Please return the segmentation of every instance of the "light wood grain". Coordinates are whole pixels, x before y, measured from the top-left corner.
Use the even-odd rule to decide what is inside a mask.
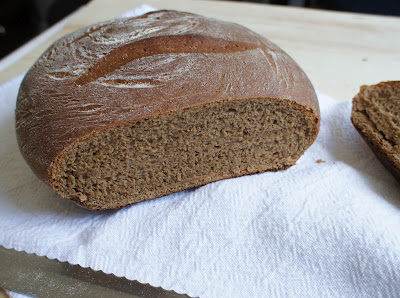
[[[360,85],[377,83],[381,81],[400,79],[400,18],[348,13],[331,12],[319,10],[229,1],[148,0],[146,3],[160,9],[171,9],[187,11],[238,23],[243,25],[261,34],[277,44],[291,55],[301,66],[309,76],[316,89],[339,100],[351,99],[358,91]],[[67,33],[96,22],[113,18],[127,10],[144,3],[142,1],[128,0],[94,0],[79,10],[65,27],[47,41],[36,48],[0,74],[1,83],[29,68],[45,49],[55,40]]]

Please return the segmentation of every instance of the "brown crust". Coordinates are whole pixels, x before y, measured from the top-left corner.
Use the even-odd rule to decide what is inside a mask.
[[[357,131],[379,160],[391,173],[396,179],[400,184],[400,166],[394,161],[393,154],[384,149],[385,145],[383,143],[385,139],[382,135],[381,139],[377,138],[370,130],[357,120],[357,113],[363,113],[357,109],[357,102],[359,98],[367,89],[376,88],[380,88],[400,84],[400,81],[385,81],[374,85],[364,85],[360,87],[360,92],[353,98],[352,105],[351,121],[353,125]]]
[[[386,169],[390,171],[392,175],[396,178],[396,179],[400,184],[400,170],[396,165],[389,154],[383,150],[382,149],[382,145],[377,142],[376,142],[371,138],[363,133],[363,132],[354,122],[353,117],[351,120],[357,131],[367,144],[373,152],[375,155],[386,168]]]
[[[377,84],[373,85],[368,86],[370,85],[364,85],[360,87],[363,89],[364,89],[368,87],[378,87],[387,86],[396,85],[400,83],[400,81],[384,81]]]
[[[87,27],[65,36],[56,42],[42,55],[25,76],[18,96],[16,112],[16,128],[18,143],[22,154],[37,176],[51,185],[52,165],[60,154],[76,141],[97,131],[131,121],[135,121],[202,105],[238,99],[261,98],[284,100],[303,107],[315,115],[318,120],[315,124],[318,132],[320,114],[316,94],[310,81],[298,65],[276,45],[259,35],[239,25],[187,13],[172,11],[156,11],[137,18],[109,21]]]

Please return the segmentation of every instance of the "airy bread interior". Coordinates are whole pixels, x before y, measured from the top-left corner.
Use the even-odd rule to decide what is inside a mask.
[[[62,152],[53,164],[51,175],[53,186],[63,197],[69,198],[91,210],[113,209],[190,188],[197,187],[216,180],[271,170],[279,170],[291,167],[315,139],[318,131],[318,118],[309,110],[292,102],[273,99],[249,99],[216,103],[155,116],[149,119],[123,123],[91,134],[77,141]]]

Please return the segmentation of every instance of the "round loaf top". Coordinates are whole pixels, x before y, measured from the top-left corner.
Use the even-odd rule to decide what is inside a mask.
[[[318,102],[312,85],[303,71],[286,53],[273,43],[243,26],[188,13],[172,11],[156,11],[140,17],[107,21],[84,28],[63,37],[50,46],[26,74],[19,91],[16,112],[16,129],[19,146],[24,157],[38,177],[49,183],[49,170],[56,157],[66,148],[81,138],[99,130],[125,122],[143,119],[200,105],[221,101],[254,98],[285,99],[305,107],[319,116]]]

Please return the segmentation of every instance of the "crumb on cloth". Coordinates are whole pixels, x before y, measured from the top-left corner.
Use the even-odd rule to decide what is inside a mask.
[[[325,163],[327,162],[321,159],[318,159],[317,161],[316,159],[316,163]]]

